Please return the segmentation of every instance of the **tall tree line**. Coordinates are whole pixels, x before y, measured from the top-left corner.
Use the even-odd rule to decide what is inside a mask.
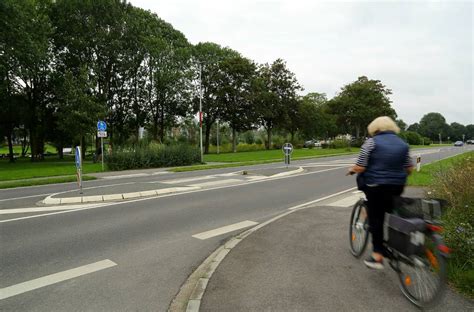
[[[300,97],[302,88],[284,60],[279,59],[267,64],[258,64],[230,48],[211,42],[202,42],[195,45],[190,44],[184,35],[155,14],[133,6],[125,1],[114,0],[4,0],[0,2],[0,136],[6,138],[10,148],[10,157],[13,162],[13,134],[21,132],[25,154],[29,143],[33,162],[43,158],[45,141],[56,145],[60,158],[64,146],[79,143],[84,147],[86,139],[95,135],[95,125],[98,120],[107,120],[111,144],[120,145],[138,137],[139,128],[145,127],[155,141],[165,142],[169,131],[179,125],[190,125],[198,111],[201,98],[203,111],[202,119],[205,153],[209,151],[211,129],[218,121],[231,129],[233,146],[235,152],[238,133],[252,129],[263,128],[266,132],[266,147],[271,148],[273,134],[277,131],[305,137],[330,137],[342,132],[364,137],[367,124],[374,118],[381,115],[396,117],[389,96],[392,92],[378,80],[372,80],[363,76],[343,87],[335,97],[328,100],[324,94],[312,93]],[[459,133],[465,131],[460,125],[450,125]],[[430,128],[420,121],[420,129]]]

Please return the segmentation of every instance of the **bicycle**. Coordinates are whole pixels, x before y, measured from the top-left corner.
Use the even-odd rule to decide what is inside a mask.
[[[389,261],[389,265],[398,275],[400,288],[404,296],[412,303],[420,308],[428,308],[434,305],[442,296],[445,290],[446,278],[446,259],[449,254],[449,249],[444,243],[440,233],[443,230],[439,223],[424,218],[420,218],[425,224],[423,232],[410,233],[410,242],[395,242],[389,238],[384,237],[384,246],[387,252],[386,257]],[[358,259],[363,254],[368,244],[369,233],[369,229],[367,213],[367,202],[363,197],[353,207],[349,232],[350,250],[353,255]],[[419,242],[418,250],[414,250],[413,246],[407,246],[413,242]],[[384,228],[387,232],[387,223]],[[416,217],[420,217],[419,213]]]

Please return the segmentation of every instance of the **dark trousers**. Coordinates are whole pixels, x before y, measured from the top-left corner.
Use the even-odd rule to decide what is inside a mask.
[[[366,186],[364,190],[367,200],[369,224],[369,230],[372,235],[373,251],[379,253],[384,253],[383,240],[383,229],[385,212],[391,213],[393,209],[393,197],[401,195],[405,185],[378,185],[376,186]]]

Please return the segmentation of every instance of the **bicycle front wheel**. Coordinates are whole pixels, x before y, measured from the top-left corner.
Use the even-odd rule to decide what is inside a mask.
[[[367,246],[369,234],[368,231],[368,220],[367,207],[365,201],[361,199],[354,205],[351,217],[349,232],[349,236],[350,250],[353,255],[358,258],[363,254]]]
[[[444,245],[441,237],[436,234],[430,234],[425,236],[425,246],[423,254],[413,258],[413,262],[409,264],[400,261],[398,273],[400,282],[400,287],[403,294],[415,305],[421,308],[427,308],[433,306],[442,296],[444,292],[446,283],[446,260],[444,255],[442,255],[438,247]]]

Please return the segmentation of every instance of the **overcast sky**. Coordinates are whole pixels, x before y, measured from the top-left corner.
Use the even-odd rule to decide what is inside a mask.
[[[352,2],[284,0],[238,0],[131,0],[132,5],[152,11],[183,33],[192,44],[209,41],[231,48],[259,63],[270,63],[279,58],[285,59],[289,69],[295,73],[298,80],[305,89],[303,93],[314,92],[326,93],[330,99],[345,85],[364,75],[371,79],[378,79],[393,91],[391,99],[398,116],[408,124],[416,123],[428,112],[440,112],[449,123],[458,122],[465,125],[474,123],[473,58],[473,20],[474,6],[472,1],[429,2],[425,1],[403,2],[381,1],[372,2],[360,1]]]

